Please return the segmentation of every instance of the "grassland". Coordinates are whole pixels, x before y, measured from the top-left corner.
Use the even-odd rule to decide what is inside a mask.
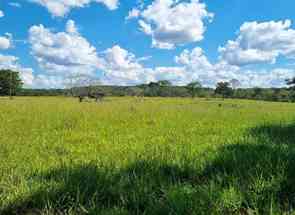
[[[82,103],[70,98],[18,98],[14,100],[0,99],[0,214],[186,214],[293,214],[295,202],[295,105],[286,103],[274,103],[232,100],[166,99],[155,98],[142,100],[134,98],[108,98],[102,103]]]

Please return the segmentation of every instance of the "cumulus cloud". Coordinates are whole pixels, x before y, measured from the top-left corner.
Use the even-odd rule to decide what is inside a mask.
[[[93,2],[105,4],[104,5],[111,10],[114,10],[118,8],[119,2],[118,0],[29,0],[31,1],[39,4],[47,8],[50,13],[54,16],[58,17],[62,17],[66,15],[71,9],[76,8],[81,8],[86,6]]]
[[[15,68],[16,64],[17,65],[16,63],[18,59],[17,57],[8,55],[4,55],[0,54],[0,68],[3,69]]]
[[[22,7],[20,3],[16,2],[11,2],[7,4],[11,5],[9,6],[20,8]]]
[[[121,47],[117,45],[111,48],[110,48],[103,52],[104,54],[105,65],[104,66],[104,82],[110,84],[131,85],[153,81],[153,78],[151,73],[151,69],[146,68],[138,62],[140,61],[134,55]]]
[[[34,78],[34,83],[38,85],[49,86],[58,86],[62,85],[62,80],[69,76],[79,74],[97,75],[103,72],[104,76],[102,81],[107,84],[121,84],[119,85],[135,84],[145,82],[152,81],[153,77],[150,69],[145,68],[140,62],[144,58],[136,58],[135,55],[117,45],[102,52],[101,52],[99,57],[96,50],[79,32],[73,20],[69,20],[66,25],[65,32],[54,32],[42,25],[36,26],[32,26],[29,30],[29,41],[31,45],[32,53],[43,72],[45,73]]]
[[[262,87],[281,87],[285,86],[285,80],[295,76],[295,70],[289,69],[280,68],[268,70],[245,69],[242,67],[231,65],[227,62],[223,60],[219,61],[215,64],[210,63],[206,56],[201,48],[197,47],[191,51],[185,50],[178,56],[175,59],[176,62],[181,65],[185,68],[186,79],[182,79],[185,81],[189,81],[196,80],[200,81],[203,85],[211,87],[215,86],[217,82],[224,81],[229,81],[233,79],[238,79],[242,87],[253,87],[257,86]]]
[[[181,66],[161,67],[156,67],[154,68],[146,67],[139,62],[143,58],[138,58],[132,53],[131,53],[117,45],[113,47],[108,49],[104,52],[105,68],[105,75],[102,82],[109,84],[128,85],[132,85],[152,82],[163,80],[168,80],[177,85],[182,85],[194,80],[196,74],[193,70],[188,68],[190,67],[187,65],[193,63],[186,60],[187,64],[185,64],[185,59],[189,54],[187,50],[180,56],[175,59]],[[191,59],[193,61],[197,61],[200,59]],[[208,66],[211,67],[211,64]]]
[[[127,19],[139,17],[140,18],[139,22],[140,28],[144,33],[152,37],[152,46],[163,49],[173,49],[175,46],[193,42],[197,42],[202,40],[204,36],[203,35],[206,29],[205,24],[205,20],[211,20],[214,15],[207,11],[205,3],[200,3],[199,0],[192,0],[189,2],[180,2],[176,0],[156,0],[145,9],[140,11],[137,8],[130,11]]]
[[[44,73],[35,75],[29,70],[23,71],[23,79],[32,86],[42,86],[48,88],[62,87],[65,83],[64,81],[68,74],[103,74],[101,80],[104,84],[129,85],[133,85],[162,80],[168,80],[177,85],[183,85],[195,80],[200,81],[204,86],[213,87],[220,81],[229,81],[236,78],[241,83],[241,87],[251,87],[255,86],[264,87],[278,87],[285,86],[285,79],[295,76],[295,70],[280,68],[268,70],[263,70],[247,69],[241,66],[255,62],[273,62],[273,58],[278,57],[271,55],[274,53],[291,57],[293,56],[292,45],[285,46],[287,39],[280,34],[280,42],[273,40],[274,46],[259,43],[246,38],[244,31],[249,33],[247,25],[241,26],[240,35],[236,41],[229,42],[224,48],[220,48],[221,55],[219,60],[215,63],[210,62],[201,48],[197,47],[191,50],[185,50],[175,57],[176,66],[166,67],[146,67],[142,61],[147,57],[139,57],[118,45],[116,45],[103,51],[98,54],[95,48],[80,33],[73,20],[69,20],[66,25],[64,32],[55,32],[41,25],[37,26],[32,26],[29,31],[29,41],[31,45],[32,53]],[[236,57],[231,57],[225,53],[234,49],[244,52]],[[154,34],[155,28],[147,24],[146,27],[143,23],[142,28],[145,28],[146,33]],[[287,28],[288,23],[279,23]],[[288,36],[294,30],[288,29]],[[276,26],[278,23],[272,23]],[[179,4],[175,3],[174,7]],[[240,63],[232,63],[237,61]]]
[[[165,80],[169,80],[171,82],[176,85],[182,85],[188,82],[188,74],[184,67],[156,67],[153,71],[152,73],[155,81]]]
[[[5,50],[11,48],[12,44],[10,34],[5,35],[7,36],[0,36],[0,50]]]
[[[29,42],[31,45],[31,52],[43,72],[33,77],[33,86],[38,87],[51,88],[64,87],[67,78],[73,75],[87,74],[88,75],[95,76],[98,70],[103,69],[104,64],[103,59],[99,58],[95,47],[90,44],[79,32],[74,21],[70,20],[66,23],[65,32],[55,32],[41,25],[32,26],[29,30]]]
[[[127,15],[126,20],[128,20],[139,17],[140,15],[140,10],[139,10],[135,8],[133,8],[130,12],[129,10],[128,17]]]
[[[42,69],[49,73],[58,73],[62,74],[79,73],[90,74],[94,72],[102,66],[101,59],[97,55],[96,49],[82,36],[79,33],[75,25],[75,21],[69,20],[66,25],[66,32],[59,32],[55,33],[41,25],[37,26],[32,26],[29,30],[29,41],[31,45],[32,53]]]
[[[295,76],[295,70],[282,68],[267,70],[254,70],[244,69],[241,67],[231,65],[224,61],[219,61],[214,64],[210,62],[201,48],[197,47],[190,51],[185,49],[180,55],[175,57],[175,62],[179,65],[168,67],[158,67],[152,68],[146,67],[139,62],[135,55],[125,50],[118,46],[115,46],[105,51],[106,72],[104,81],[110,84],[127,85],[131,85],[152,82],[150,81],[168,80],[177,85],[184,85],[196,80],[200,81],[204,86],[213,87],[220,81],[229,81],[236,79],[240,81],[240,86],[245,88],[258,86],[261,87],[281,87],[285,86],[285,79],[290,78]]]
[[[31,68],[24,67],[20,65],[19,60],[17,57],[9,55],[4,55],[0,54],[0,70],[3,69],[8,69],[19,72],[21,79],[24,85],[24,87],[29,88],[63,88],[64,86],[64,76],[45,74],[35,74],[34,70]]]
[[[1,9],[0,12],[0,18],[4,17],[4,13]]]
[[[74,21],[73,20],[69,20],[66,24],[66,32],[68,32],[70,34],[74,34],[78,35],[78,33],[79,35],[78,30],[76,26]]]
[[[156,67],[154,68],[146,67],[140,62],[142,58],[138,58],[132,53],[124,49],[117,45],[111,47],[100,53],[100,59],[102,63],[101,70],[104,74],[101,79],[103,84],[116,85],[133,85],[158,81],[161,80],[168,80],[177,85],[185,85],[192,81],[198,80],[205,86],[210,87],[214,87],[218,81],[229,81],[236,78],[240,83],[240,87],[253,87],[257,86],[262,87],[280,87],[285,86],[285,79],[290,78],[295,76],[295,70],[278,68],[279,69],[265,70],[246,70],[241,67],[228,64],[226,61],[219,61],[214,64],[210,62],[201,48],[197,47],[190,51],[185,49],[180,55],[175,57],[175,62],[179,65],[168,67]],[[54,74],[50,73],[40,74],[32,78],[29,73],[25,74],[28,76],[27,80],[33,80],[33,86],[42,86],[47,88],[62,87],[65,85],[64,78],[68,71],[67,69],[61,69],[59,73]]]
[[[242,25],[239,30],[237,39],[233,41],[232,40],[228,41],[224,47],[220,47],[219,50],[222,59],[228,62],[229,64],[241,66],[245,65],[261,63],[270,63],[274,64],[278,56],[284,56],[288,58],[295,58],[295,30],[291,28],[291,23],[290,19],[285,21],[281,21],[275,22],[274,21],[258,23],[259,22],[247,22]]]
[[[146,67],[139,62],[144,58],[138,58],[133,54],[117,45],[103,52],[105,64],[104,69],[105,74],[102,81],[107,84],[128,85],[133,85],[152,82],[162,80],[169,80],[176,84],[182,84],[185,79],[186,81],[186,72],[183,67],[160,67],[152,68]]]

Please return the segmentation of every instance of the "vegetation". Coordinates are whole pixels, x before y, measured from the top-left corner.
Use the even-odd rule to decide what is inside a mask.
[[[220,95],[224,98],[230,98],[233,94],[233,90],[230,86],[230,83],[228,82],[219,82],[219,84],[218,82],[215,90],[215,94]]]
[[[1,122],[0,131],[0,214],[156,214],[293,214],[295,205],[295,123],[294,104],[261,102],[242,100],[232,100],[176,98],[107,98],[101,103],[78,103],[76,99],[71,98],[41,97],[43,98],[21,97],[12,101],[0,99],[0,118]]]
[[[0,96],[15,96],[18,91],[22,88],[22,82],[20,78],[19,73],[11,70],[0,70]]]
[[[200,90],[201,90],[202,86],[198,81],[194,81],[194,82],[189,83],[186,87],[192,98],[193,98],[197,95]]]
[[[219,89],[215,90],[210,88],[203,88],[199,86],[192,91],[190,85],[186,86],[173,86],[170,82],[166,81],[154,82],[137,86],[110,86],[92,85],[84,87],[72,87],[67,90],[59,89],[23,89],[16,94],[20,96],[65,96],[65,95],[78,97],[81,92],[88,92],[90,88],[92,93],[92,91],[98,92],[107,96],[112,96],[117,97],[126,96],[149,97],[189,97],[212,98],[224,98],[222,97],[231,98],[246,99],[270,101],[283,102],[295,102],[295,91],[291,84],[289,88],[253,88],[245,89],[237,88],[238,84],[238,80],[231,80],[229,84],[227,82],[227,87],[225,91],[220,92]]]

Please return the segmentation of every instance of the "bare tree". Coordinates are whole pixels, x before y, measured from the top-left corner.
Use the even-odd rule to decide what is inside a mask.
[[[101,101],[105,95],[104,93],[100,92],[99,88],[100,84],[100,80],[96,77],[91,75],[81,74],[73,74],[75,75],[71,75],[66,78],[66,86],[68,90],[69,88],[70,94],[71,96],[78,97],[80,102],[81,102],[86,98],[91,98],[96,100],[97,101]]]

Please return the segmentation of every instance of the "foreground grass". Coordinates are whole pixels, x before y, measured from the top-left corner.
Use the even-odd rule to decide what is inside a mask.
[[[18,98],[12,101],[0,99],[0,214],[224,214],[291,214],[295,210],[295,105],[291,104],[230,100],[153,99],[140,100],[133,98],[108,98],[102,103],[79,103],[75,100],[67,98]]]

